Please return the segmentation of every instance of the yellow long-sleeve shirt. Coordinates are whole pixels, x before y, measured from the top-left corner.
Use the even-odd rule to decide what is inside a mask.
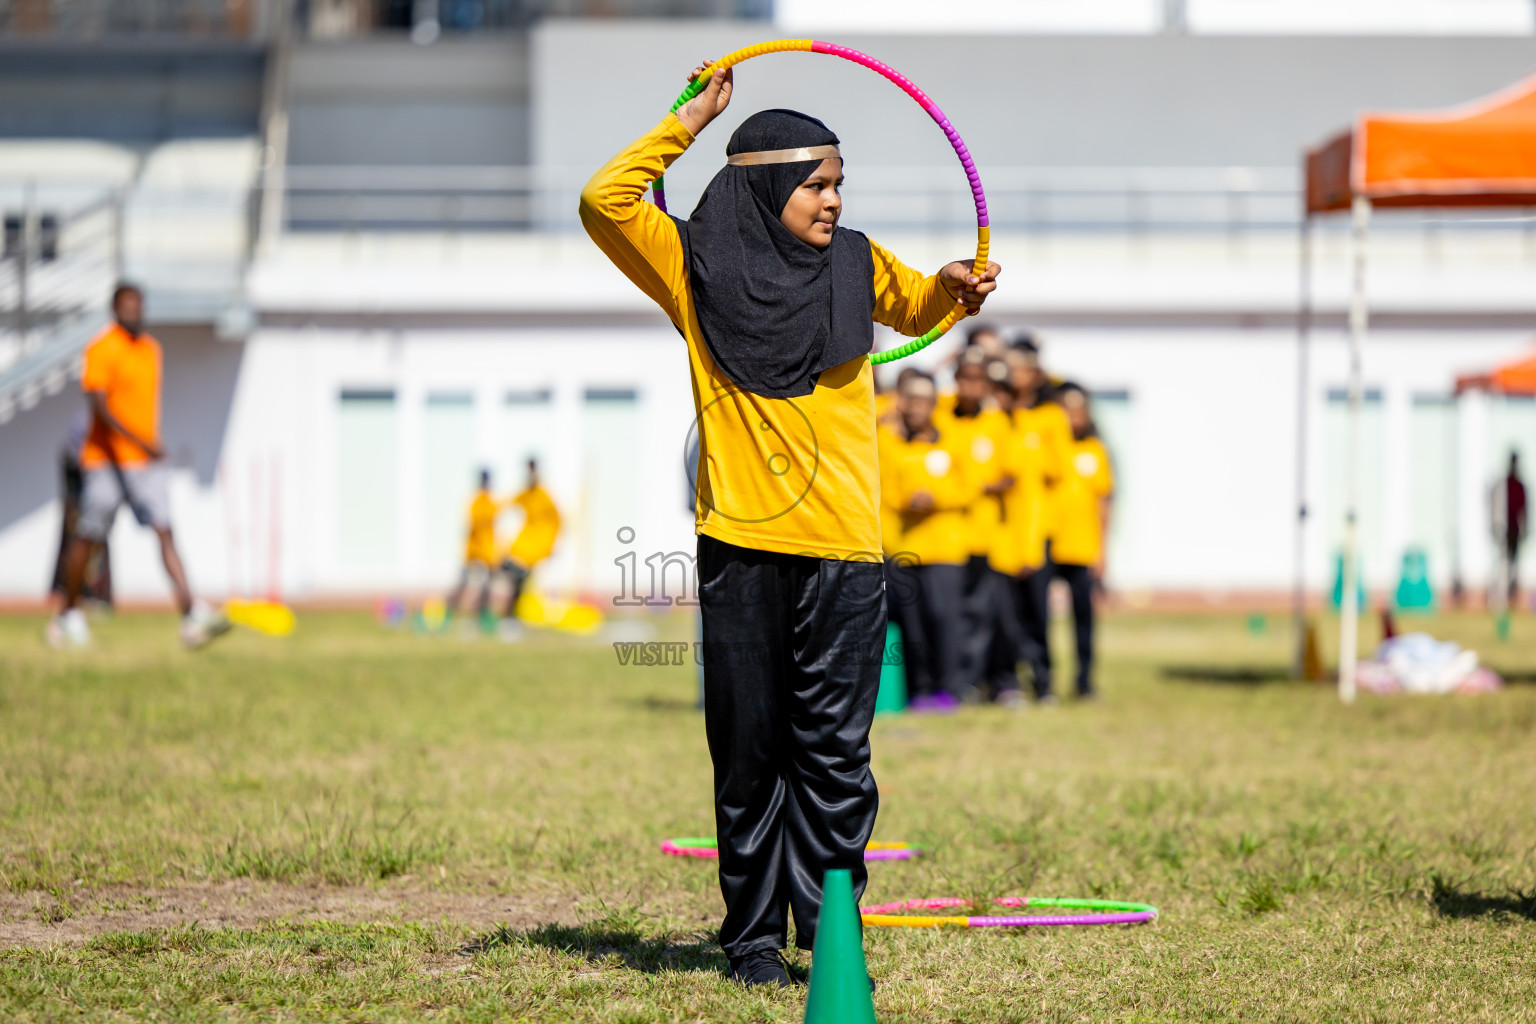
[[[524,568],[531,569],[550,555],[558,536],[561,521],[558,510],[549,493],[536,485],[525,490],[512,499],[512,503],[522,508],[525,514],[525,521],[509,552],[510,558]]]
[[[984,488],[997,483],[1006,475],[1004,456],[1011,428],[1007,414],[995,407],[984,407],[975,416],[960,416],[955,413],[956,395],[939,396],[933,419],[941,434],[960,434],[958,450],[968,464],[968,474],[977,488],[976,497],[967,510],[967,534],[971,555],[986,555],[991,551],[1002,517],[1002,503],[999,495],[985,493]]]
[[[1014,486],[1003,495],[1002,517],[989,552],[989,564],[999,572],[1012,575],[1038,568],[1044,563],[1046,542],[1052,525],[1052,489],[1063,475],[1071,441],[1071,428],[1064,411],[1052,402],[1030,409],[1015,410],[1004,456],[1004,471],[1015,479]]]
[[[842,558],[878,558],[881,550],[880,497],[872,367],[866,356],[823,371],[811,395],[789,399],[766,398],[738,389],[716,365],[704,343],[690,288],[681,240],[671,219],[643,198],[650,184],[693,142],[692,133],[671,114],[618,154],[593,176],[581,193],[580,216],[589,236],[626,276],[663,309],[686,339],[700,442],[695,531],[738,546],[783,553]],[[953,303],[935,276],[923,277],[871,241],[876,301],[873,319],[907,336],[917,336],[942,319]]]
[[[893,452],[889,473],[901,522],[900,550],[915,557],[916,565],[963,564],[969,559],[968,511],[979,495],[979,486],[973,478],[966,454],[970,439],[958,432],[940,433],[936,441],[896,438],[902,445]],[[921,512],[912,510],[912,500],[921,491],[933,498],[931,508]]]
[[[497,563],[496,522],[501,507],[487,490],[478,490],[468,509],[469,530],[467,534],[464,558],[466,563],[475,562],[491,565]]]
[[[902,553],[903,518],[901,511],[899,472],[901,461],[907,450],[907,442],[897,428],[885,417],[878,422],[877,440],[880,487],[880,510],[883,552],[888,557]]]
[[[1100,560],[1104,543],[1101,501],[1113,492],[1114,480],[1107,449],[1096,436],[1071,442],[1062,480],[1055,494],[1055,521],[1052,527],[1052,559],[1060,564],[1093,566]]]

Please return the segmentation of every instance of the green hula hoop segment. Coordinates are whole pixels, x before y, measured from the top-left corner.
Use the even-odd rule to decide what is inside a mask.
[[[770,53],[791,52],[812,52],[836,56],[873,70],[898,86],[920,104],[946,135],[967,175],[977,213],[977,249],[971,272],[978,277],[986,270],[990,245],[989,215],[985,196],[977,169],[965,143],[942,110],[910,80],[883,63],[859,51],[835,44],[809,39],[785,39],[761,43],[732,52],[711,65],[678,96],[670,109],[673,114],[701,91],[718,68],[730,68],[750,58]],[[964,305],[958,301],[954,308],[937,324],[924,334],[893,349],[870,354],[870,362],[879,364],[901,359],[930,345],[968,314]],[[665,213],[666,207],[663,176],[652,182],[656,205]]]

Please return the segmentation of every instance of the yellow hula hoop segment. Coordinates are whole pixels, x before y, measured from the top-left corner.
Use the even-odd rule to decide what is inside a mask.
[[[1098,926],[1120,924],[1143,924],[1156,920],[1158,909],[1148,904],[1114,900],[1074,898],[1004,897],[991,901],[1003,908],[1037,908],[1053,910],[1058,913],[1024,915],[1016,914],[979,916],[962,914],[910,916],[897,912],[906,910],[971,909],[972,901],[963,898],[946,897],[902,901],[865,908],[861,916],[864,925],[877,927],[950,928],[1022,927],[1037,926]],[[1090,913],[1063,913],[1059,911],[1094,911]]]
[[[878,60],[851,48],[811,39],[784,39],[755,44],[728,54],[711,65],[681,93],[670,109],[674,113],[702,90],[718,68],[730,68],[748,59],[766,54],[786,52],[811,52],[837,56],[875,71],[898,86],[921,105],[944,132],[966,172],[977,214],[977,249],[971,271],[979,277],[987,268],[990,243],[989,216],[980,177],[966,145],[943,111],[910,80]],[[871,354],[872,363],[890,362],[921,350],[943,335],[967,314],[966,306],[958,302],[947,315],[922,336],[891,350]],[[658,177],[652,185],[657,206],[665,212],[666,206],[663,177]]]

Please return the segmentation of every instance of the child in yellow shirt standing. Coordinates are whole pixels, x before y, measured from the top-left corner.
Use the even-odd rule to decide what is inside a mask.
[[[1051,553],[1055,575],[1068,583],[1071,592],[1077,656],[1076,693],[1080,700],[1094,697],[1093,676],[1095,615],[1094,590],[1102,584],[1105,568],[1105,541],[1109,528],[1114,482],[1108,451],[1097,435],[1087,393],[1079,386],[1068,383],[1058,389],[1059,400],[1069,420],[1073,434],[1064,471],[1056,491]]]
[[[551,554],[559,533],[561,522],[558,510],[551,496],[540,484],[536,460],[529,459],[527,465],[527,486],[509,502],[524,511],[524,523],[501,566],[509,578],[509,590],[501,627],[503,639],[517,639],[516,607],[525,585],[534,568]]]
[[[886,393],[885,411],[877,399],[877,440],[880,471],[882,544],[885,561],[886,600],[889,619],[900,629],[902,658],[908,696],[930,693],[935,689],[929,665],[931,658],[924,621],[918,560],[905,546],[899,482],[899,471],[908,448],[905,418],[913,390],[911,379],[923,372],[909,367],[900,371],[894,391]]]
[[[488,470],[482,470],[479,476],[479,486],[467,510],[468,527],[465,544],[464,561],[459,580],[445,602],[449,615],[457,614],[464,592],[472,585],[478,585],[477,614],[484,623],[490,616],[490,591],[497,559],[496,522],[501,506],[491,494],[491,476]]]
[[[958,695],[963,696],[988,685],[1003,704],[1019,699],[1015,666],[1019,645],[1001,637],[1012,624],[999,622],[999,589],[1006,584],[989,565],[987,556],[1002,519],[1002,494],[1012,485],[1003,461],[1011,423],[992,395],[992,380],[988,373],[989,358],[980,344],[970,344],[962,351],[955,372],[955,394],[940,396],[933,420],[941,434],[954,435],[955,447],[974,485],[975,496],[966,512],[966,533],[970,547],[965,576]],[[999,665],[989,664],[995,642],[1008,652]]]
[[[1048,592],[1052,577],[1048,548],[1054,490],[1063,474],[1071,438],[1070,423],[1062,408],[1046,396],[1046,378],[1040,367],[1037,347],[1028,342],[1011,348],[1007,357],[1012,405],[1004,469],[1012,484],[1003,494],[1002,520],[989,554],[989,565],[1008,579],[1010,609],[1022,628],[1022,656],[1032,674],[1035,699],[1044,702],[1053,700],[1048,635]]]
[[[954,710],[964,692],[964,610],[966,567],[970,557],[969,512],[980,491],[968,461],[970,438],[966,432],[955,429],[940,431],[932,418],[938,397],[932,377],[920,372],[906,376],[901,386],[901,439],[904,443],[891,473],[892,501],[901,517],[902,549],[915,562],[926,647],[926,669],[911,686],[910,710],[917,712]]]

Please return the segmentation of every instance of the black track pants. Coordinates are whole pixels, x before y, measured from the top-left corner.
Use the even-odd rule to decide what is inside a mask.
[[[1070,589],[1074,624],[1076,654],[1077,658],[1076,694],[1083,695],[1092,693],[1094,650],[1095,612],[1093,597],[1094,575],[1090,567],[1082,565],[1059,564],[1054,567],[1056,576],[1066,581]]]
[[[909,696],[934,692],[934,682],[929,668],[930,654],[923,620],[921,586],[917,564],[904,558],[886,559],[886,595],[890,619],[896,623],[902,634],[902,659]]]
[[[995,627],[988,651],[987,684],[994,697],[1002,692],[1019,688],[1018,665],[1022,662],[1031,664],[1030,643],[1026,634],[1019,603],[1026,597],[1021,593],[1023,584],[1020,579],[990,570],[993,575],[993,590],[996,600]]]
[[[1024,659],[1032,672],[1034,693],[1038,699],[1052,692],[1052,663],[1049,642],[1049,591],[1055,567],[1048,560],[1045,565],[1021,577],[1014,591],[1022,624],[1025,644]]]
[[[963,672],[965,566],[957,564],[926,564],[917,569],[921,585],[924,626],[930,656],[928,664],[934,690],[929,692],[946,691],[957,698],[964,695],[966,690]]]
[[[516,618],[516,606],[526,583],[531,574],[530,570],[507,559],[503,563],[503,569],[509,576],[509,590],[503,617],[509,619]]]
[[[979,689],[987,696],[995,696],[1003,691],[1018,688],[1017,664],[1025,658],[1027,647],[1021,620],[1015,608],[1011,579],[991,568],[984,556],[973,556],[966,568],[966,641],[962,660],[966,689]]]
[[[812,949],[826,870],[850,869],[858,896],[867,881],[863,856],[877,814],[878,794],[870,768],[869,733],[876,703],[886,627],[884,572],[881,563],[834,560],[745,549],[700,535],[697,564],[702,621],[706,729],[714,772],[720,884],[727,910],[719,938],[728,957],[786,946],[788,911],[793,910],[798,947]]]
[[[997,605],[992,574],[984,556],[972,555],[965,567],[964,596],[962,616],[961,667],[962,690],[969,691],[979,688],[986,680],[990,649],[995,633],[995,615]]]

